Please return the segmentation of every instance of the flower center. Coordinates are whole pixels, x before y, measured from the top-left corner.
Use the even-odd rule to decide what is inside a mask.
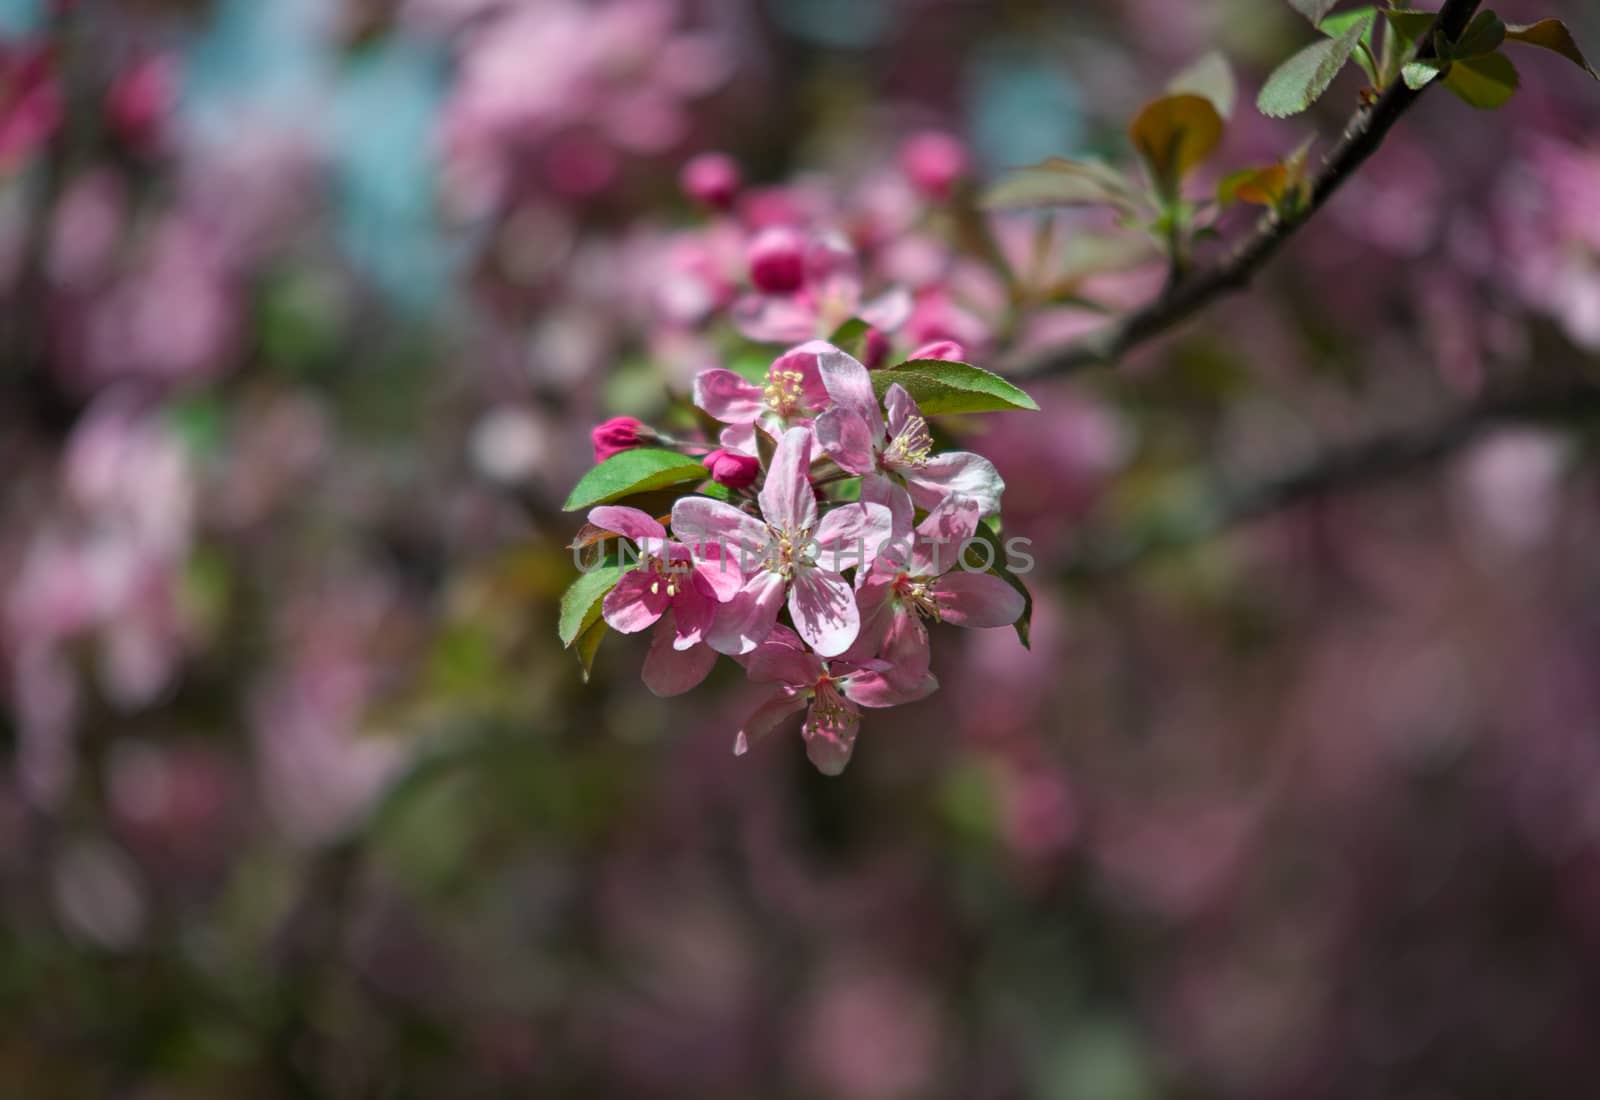
[[[769,527],[771,552],[766,563],[768,570],[786,578],[791,576],[796,568],[811,564],[812,560],[806,553],[807,548],[812,545],[812,533],[810,528],[793,531]]]
[[[925,621],[942,622],[942,615],[932,581],[920,581],[903,575],[895,584],[895,591],[901,600],[909,606]]]
[[[889,444],[883,455],[885,465],[920,467],[926,463],[932,452],[932,440],[926,421],[922,416],[913,416]]]
[[[792,369],[780,369],[774,366],[768,370],[767,381],[763,389],[764,400],[770,409],[781,418],[787,418],[794,415],[802,409],[804,394],[803,384],[804,376],[801,371]]]
[[[641,568],[653,572],[655,576],[650,585],[650,594],[661,595],[664,589],[666,597],[672,600],[685,586],[686,566],[666,560],[658,556],[646,554],[641,561]]]
[[[837,735],[847,730],[855,713],[854,705],[848,702],[839,692],[830,677],[825,676],[814,686],[812,703],[805,725],[807,734],[823,733]]]

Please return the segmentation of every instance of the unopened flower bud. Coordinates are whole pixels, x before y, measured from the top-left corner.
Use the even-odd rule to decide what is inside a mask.
[[[805,266],[805,240],[799,232],[789,227],[774,227],[761,231],[750,244],[748,252],[751,279],[756,288],[762,292],[776,294],[790,293],[800,288],[804,280]]]
[[[943,201],[948,199],[955,183],[968,173],[969,159],[966,147],[960,140],[949,134],[937,131],[927,131],[913,136],[903,144],[900,154],[901,168],[913,186],[929,201]]]
[[[862,348],[862,362],[869,370],[881,367],[888,357],[890,350],[890,341],[877,327],[869,327],[865,332]]]
[[[952,340],[934,340],[919,347],[910,354],[908,358],[914,360],[929,359],[959,362],[965,361],[966,351],[962,345]]]
[[[730,489],[743,489],[754,483],[759,474],[759,463],[756,458],[717,448],[701,460],[710,471],[714,481]]]
[[[625,416],[612,418],[597,426],[591,432],[595,461],[601,463],[618,453],[638,447],[653,436],[653,432],[637,419]]]
[[[684,167],[680,176],[680,183],[685,193],[696,202],[714,210],[725,210],[731,207],[741,187],[742,179],[738,164],[730,157],[722,153],[708,152],[692,158]]]

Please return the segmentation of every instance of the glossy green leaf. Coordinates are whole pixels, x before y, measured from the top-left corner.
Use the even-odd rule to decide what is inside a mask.
[[[1225,119],[1231,116],[1236,99],[1236,82],[1230,65],[1221,53],[1215,51],[1204,56],[1176,75],[1168,84],[1167,91],[1175,95],[1192,94],[1209,100],[1219,115]]]
[[[1519,86],[1520,79],[1514,64],[1502,54],[1494,53],[1452,63],[1444,75],[1443,85],[1471,106],[1482,109],[1494,109],[1503,105],[1512,98]]]
[[[631,495],[707,478],[707,471],[696,458],[664,450],[641,448],[619,453],[587,472],[575,487],[564,505],[564,510],[571,511],[611,502]]]
[[[629,567],[615,564],[600,566],[586,573],[581,573],[563,595],[561,602],[558,631],[563,647],[570,647],[577,638],[600,620],[603,600]]]
[[[966,363],[930,359],[907,361],[887,369],[872,372],[874,387],[880,398],[893,382],[904,387],[926,415],[1018,410],[1038,411],[1038,405],[1027,393],[1002,377]]]
[[[1098,161],[1076,161],[1057,157],[1007,173],[984,194],[982,205],[988,209],[1009,210],[1105,205],[1131,211],[1136,205],[1136,190],[1123,175],[1113,168]]]
[[[1272,117],[1285,117],[1302,112],[1323,95],[1350,58],[1371,22],[1369,16],[1354,22],[1338,37],[1324,39],[1308,46],[1285,62],[1271,75],[1258,96],[1257,105],[1262,114]]]
[[[1147,104],[1134,119],[1129,130],[1130,137],[1158,190],[1169,196],[1175,195],[1184,178],[1213,152],[1221,140],[1224,127],[1222,117],[1209,98],[1191,93],[1166,96]]]
[[[1557,19],[1546,19],[1529,25],[1511,25],[1506,28],[1508,40],[1552,51],[1566,58],[1582,69],[1592,78],[1600,80],[1600,73],[1593,68],[1578,45],[1572,33],[1565,23]]]

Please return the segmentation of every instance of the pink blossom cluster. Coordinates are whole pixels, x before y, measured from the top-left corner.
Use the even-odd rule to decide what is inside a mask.
[[[961,190],[970,180],[966,146],[946,133],[929,131],[909,137],[889,163],[873,166],[848,183],[804,177],[773,185],[750,185],[734,161],[722,154],[704,153],[686,163],[680,177],[684,191],[707,215],[701,223],[651,237],[641,244],[636,287],[656,357],[666,363],[702,363],[724,333],[758,344],[782,346],[831,337],[842,324],[856,319],[867,324],[861,356],[870,369],[905,358],[961,359],[993,349],[1010,305],[1003,276],[963,240],[954,214],[970,196]]]
[[[611,0],[596,4],[567,0],[534,0],[488,5],[469,0],[429,0],[417,3],[416,18],[425,25],[460,28],[458,73],[441,122],[448,174],[446,189],[458,211],[473,216],[512,209],[532,194],[579,200],[606,190],[618,179],[629,157],[660,155],[680,143],[690,131],[689,104],[720,86],[732,71],[727,48],[714,31],[687,26],[676,0]]]
[[[851,758],[863,708],[891,707],[925,698],[939,686],[930,669],[930,625],[942,622],[968,627],[1002,627],[1018,622],[1026,601],[1009,580],[993,571],[992,552],[981,571],[962,555],[987,517],[999,515],[1004,484],[989,460],[965,451],[937,451],[927,420],[905,387],[891,382],[880,400],[868,368],[837,346],[812,340],[777,356],[760,383],[723,368],[705,369],[694,381],[694,404],[723,427],[717,448],[704,456],[713,478],[707,489],[676,498],[666,523],[637,508],[612,503],[594,508],[587,518],[595,530],[626,540],[628,568],[602,600],[604,623],[623,634],[656,628],[642,674],[657,696],[679,695],[704,681],[721,653],[736,660],[750,680],[769,686],[769,695],[737,732],[735,753],[801,710],[808,756],[823,773],[838,774]],[[664,435],[622,418],[594,429],[597,460]]]

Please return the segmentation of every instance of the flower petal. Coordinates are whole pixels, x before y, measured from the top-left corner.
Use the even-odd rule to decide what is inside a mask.
[[[745,720],[736,737],[734,751],[735,755],[744,755],[748,750],[751,741],[772,731],[786,719],[804,709],[807,704],[807,694],[786,689],[765,702]]]
[[[834,349],[833,345],[821,340],[810,340],[787,351],[776,359],[769,368],[769,378],[773,372],[797,372],[800,377],[801,404],[806,415],[815,414],[829,407],[833,403],[819,369],[820,355]]]
[[[643,630],[657,621],[668,607],[671,600],[659,575],[652,570],[636,569],[624,574],[602,601],[602,616],[610,627],[622,633],[635,633]]]
[[[857,638],[860,622],[852,586],[836,573],[813,567],[796,569],[790,585],[788,606],[799,635],[821,656],[830,657],[844,653]]]
[[[957,565],[963,547],[974,535],[980,522],[981,505],[974,499],[953,496],[947,498],[932,511],[917,528],[914,551],[909,571],[912,575],[922,577],[941,575]]]
[[[766,556],[770,536],[766,524],[726,503],[699,496],[687,496],[675,501],[672,511],[672,526],[675,537],[690,549],[697,561],[712,561],[737,565],[743,575],[755,570]]]
[[[879,653],[893,617],[899,611],[893,599],[898,573],[886,571],[880,566],[858,585],[855,595],[860,625],[856,640],[839,659],[857,664],[871,660]]]
[[[818,369],[828,393],[836,405],[854,412],[865,422],[874,446],[881,445],[884,433],[883,419],[867,368],[848,354],[828,344],[818,357]]]
[[[745,578],[737,557],[730,546],[730,555],[724,557],[719,546],[712,544],[703,548],[703,555],[694,565],[695,580],[704,585],[711,598],[718,603],[726,602],[734,597],[742,586]]]
[[[733,371],[722,368],[713,368],[697,373],[693,383],[693,403],[715,419],[727,424],[747,424],[755,422],[766,408],[762,389]]]
[[[800,688],[810,688],[826,673],[823,661],[818,655],[805,649],[800,639],[791,631],[780,625],[752,652],[737,659],[745,667],[748,678],[756,682],[777,682]]]
[[[817,509],[815,495],[807,477],[812,437],[810,429],[796,426],[785,432],[779,443],[758,498],[764,518],[770,526],[780,531],[795,532],[816,527]]]
[[[732,306],[731,318],[739,333],[755,343],[790,344],[816,335],[819,319],[817,307],[808,295],[803,293],[791,295],[748,294]]]
[[[856,411],[840,406],[836,406],[821,414],[814,423],[817,443],[834,462],[849,473],[860,475],[871,474],[876,468],[874,437],[868,424]]]
[[[588,522],[596,527],[627,537],[642,545],[648,540],[665,540],[666,530],[656,519],[640,509],[625,506],[609,505],[592,508],[588,515]]]
[[[835,716],[823,715],[814,701],[802,730],[809,760],[825,775],[836,776],[844,770],[850,760],[860,725],[860,712],[850,705]]]
[[[876,298],[862,306],[859,316],[874,327],[886,333],[892,333],[903,325],[910,317],[915,306],[911,293],[904,287],[897,286],[891,288]]]
[[[967,452],[949,452],[931,457],[921,467],[903,471],[908,490],[916,504],[930,512],[951,494],[978,500],[982,516],[999,513],[1004,483],[994,466],[986,458]]]
[[[869,570],[883,544],[892,537],[892,515],[884,505],[861,502],[839,504],[825,515],[818,526],[815,538],[819,551],[818,563],[822,568],[835,572],[854,567],[864,571]]]
[[[682,694],[702,682],[716,663],[717,652],[701,644],[685,650],[676,649],[673,643],[675,632],[665,619],[654,633],[642,670],[642,678],[647,688],[658,697],[668,697]]]
[[[1023,613],[1026,605],[1022,595],[1003,579],[990,573],[974,573],[959,569],[942,576],[935,584],[934,590],[939,606],[941,620],[959,626],[977,628],[994,628],[1012,625]]]
[[[697,573],[692,572],[681,575],[678,590],[672,601],[671,613],[675,623],[674,647],[682,651],[700,643],[704,633],[710,626],[719,603],[705,582],[701,581]]]
[[[893,536],[898,540],[905,540],[908,559],[911,537],[913,533],[914,505],[908,492],[886,476],[880,474],[864,476],[861,487],[861,499],[866,502],[885,505],[891,512]]]
[[[893,383],[888,388],[885,395],[885,406],[888,414],[887,433],[891,439],[901,434],[912,420],[921,417],[920,409],[907,390],[898,383]]]
[[[783,602],[786,585],[783,576],[763,569],[750,577],[737,595],[729,601],[719,605],[706,638],[709,645],[718,652],[734,655],[751,652],[772,630]]]

